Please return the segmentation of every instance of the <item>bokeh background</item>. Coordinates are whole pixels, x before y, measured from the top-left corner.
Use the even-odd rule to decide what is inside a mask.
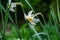
[[[44,21],[43,18],[40,15],[38,15],[38,18],[40,19],[42,24],[43,24],[44,28],[46,28],[47,32],[49,34],[50,37],[48,37],[46,35],[43,35],[44,34],[38,36],[41,36],[42,40],[60,40],[60,34],[59,33],[60,33],[60,22],[59,22],[58,13],[57,13],[57,0],[28,0],[28,1],[36,13],[41,12],[43,14],[44,18],[45,18],[46,24],[44,24]],[[1,40],[18,40],[18,38],[21,38],[21,40],[25,39],[24,40],[38,40],[38,38],[35,37],[31,37],[34,34],[34,31],[30,30],[28,23],[26,22],[26,20],[24,19],[24,12],[22,11],[22,7],[19,5],[16,6],[17,10],[16,10],[16,15],[17,15],[17,23],[13,24],[10,19],[8,18],[7,24],[6,24],[6,29],[5,29],[5,37],[3,36],[3,33],[4,32],[3,29],[5,28],[3,27],[3,23],[2,23],[2,14],[1,13],[3,13],[3,18],[5,22],[5,12],[2,10],[2,12],[0,11],[0,36],[2,36],[2,38],[0,37]],[[31,7],[26,2],[25,0],[12,0],[12,2],[21,2],[23,4],[23,8],[25,12],[27,15],[30,10],[32,10]],[[41,27],[41,24],[38,23],[37,24],[35,28],[37,32],[39,33],[39,32],[46,32],[46,31],[44,31],[44,29]],[[6,9],[7,7],[8,0],[0,0],[1,5]],[[9,10],[9,13],[11,15],[12,19],[15,22],[16,21],[15,19],[15,12],[12,12]],[[55,16],[57,20],[56,20],[55,19],[53,20],[53,17],[49,15],[51,15],[50,10],[52,10],[52,15],[54,15],[55,14]],[[59,2],[60,2],[60,0],[58,0],[58,6],[60,6],[60,3]],[[56,30],[54,27],[56,26],[57,29],[58,31],[58,32],[55,31]],[[50,9],[51,6],[53,6],[53,10],[52,9]],[[49,20],[51,20],[52,24],[50,22]],[[53,10],[54,10],[54,14],[53,14]],[[1,10],[1,7],[0,7],[0,10]],[[47,26],[45,27],[45,25]],[[60,10],[60,7],[59,7]],[[57,21],[57,22],[54,22]],[[49,19],[49,18],[51,18]],[[55,24],[55,23],[57,23]],[[15,25],[15,24],[17,24]],[[60,16],[60,15],[59,15]],[[55,20],[55,21],[54,21]],[[5,25],[4,25],[5,26]],[[58,27],[58,28],[57,27]],[[17,31],[16,31],[17,30]],[[49,38],[50,38],[50,39]]]

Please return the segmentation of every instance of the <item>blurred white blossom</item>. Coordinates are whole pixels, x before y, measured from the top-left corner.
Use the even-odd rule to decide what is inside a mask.
[[[15,9],[13,8],[15,8],[17,4],[21,4],[19,3],[11,3],[10,10],[14,12],[15,12]]]
[[[38,15],[42,13],[36,13],[35,15],[31,13],[34,12],[32,10],[28,12],[28,14],[27,16],[24,12],[25,20],[29,21],[32,25],[36,25],[36,23],[40,21],[40,20],[36,18],[34,18]]]
[[[8,3],[8,8],[10,8],[10,11],[15,12],[15,9],[14,9],[17,5],[21,5],[22,7],[22,3],[20,2],[18,2],[12,3],[11,0],[9,0]]]

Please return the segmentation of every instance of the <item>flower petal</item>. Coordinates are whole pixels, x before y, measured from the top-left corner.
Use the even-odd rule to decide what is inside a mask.
[[[27,16],[24,12],[24,16],[26,20],[27,18]]]
[[[33,11],[32,10],[28,12],[28,16],[31,16]]]
[[[14,12],[16,11],[12,8],[10,8],[10,11]]]
[[[32,21],[36,23],[40,21],[39,19],[34,18]]]
[[[16,3],[11,3],[11,5],[10,10],[14,12],[15,12],[14,6],[15,7],[16,7]]]
[[[31,21],[30,23],[33,25],[35,25],[37,24]]]
[[[16,3],[11,3],[11,7],[13,8],[16,7]]]

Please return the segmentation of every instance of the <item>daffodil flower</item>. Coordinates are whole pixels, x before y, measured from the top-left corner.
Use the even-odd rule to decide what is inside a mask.
[[[21,3],[11,3],[11,5],[10,10],[14,12],[15,12],[15,9],[13,9],[17,6],[15,5],[21,5]]]
[[[40,20],[36,18],[34,18],[38,15],[42,13],[38,13],[34,15],[34,14],[31,13],[34,11],[29,11],[27,16],[24,12],[25,20],[29,21],[32,25],[36,25],[36,23],[40,21]]]
[[[9,0],[8,3],[8,9],[9,7],[11,11],[14,12],[15,12],[15,9],[14,9],[17,5],[21,5],[22,7],[22,3],[18,2],[12,3],[11,0]]]

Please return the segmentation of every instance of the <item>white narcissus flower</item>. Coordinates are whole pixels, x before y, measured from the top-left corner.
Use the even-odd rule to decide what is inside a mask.
[[[13,9],[17,6],[15,5],[22,5],[22,3],[11,3],[11,5],[10,10],[14,12],[15,12],[15,9]]]
[[[36,18],[34,18],[38,15],[42,13],[38,13],[34,15],[34,14],[31,13],[34,11],[29,11],[27,16],[24,12],[25,20],[29,21],[32,25],[36,25],[36,23],[40,21],[40,20]]]
[[[23,6],[22,3],[18,2],[12,3],[11,0],[9,0],[8,3],[8,9],[9,7],[11,11],[14,12],[15,12],[15,9],[13,9],[17,6],[15,5],[19,5]]]

